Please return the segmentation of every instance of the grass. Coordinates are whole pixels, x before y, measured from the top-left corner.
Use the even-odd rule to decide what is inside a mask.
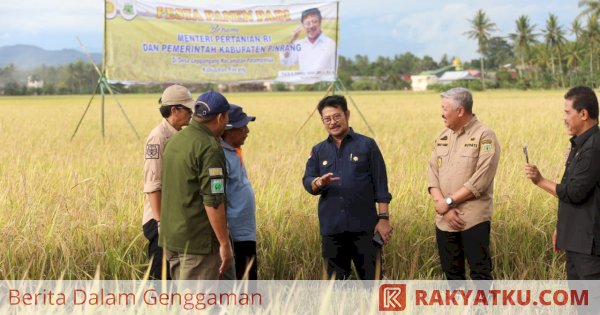
[[[146,135],[161,119],[157,109],[158,95],[125,95],[118,97],[143,140],[137,140],[111,97],[106,99],[106,138],[100,136],[100,106],[97,97],[73,141],[69,140],[90,96],[24,97],[0,97],[0,127],[3,135],[0,147],[0,279],[93,279],[98,268],[103,279],[141,279],[146,269],[146,241],[141,232],[143,143]],[[555,225],[557,201],[524,178],[522,144],[528,143],[531,162],[538,165],[546,177],[559,181],[569,140],[562,125],[562,91],[493,91],[474,94],[474,110],[482,122],[495,130],[502,148],[501,161],[495,181],[494,215],[492,225],[492,249],[495,277],[499,279],[564,279],[564,257],[551,252],[551,236]],[[317,212],[317,199],[304,191],[301,182],[306,160],[312,146],[326,137],[326,132],[315,115],[300,132],[296,133],[323,93],[251,93],[226,95],[232,103],[242,105],[247,113],[259,117],[250,126],[250,135],[244,147],[244,158],[257,199],[259,277],[263,279],[319,279],[321,275],[320,242]],[[392,279],[442,279],[434,237],[434,210],[426,189],[427,163],[435,137],[443,127],[440,115],[439,97],[436,93],[394,92],[353,92],[352,96],[374,131],[387,165],[390,189],[394,199],[391,204],[392,222],[396,232],[392,241],[385,249],[386,277]],[[351,105],[351,124],[357,132],[368,134],[368,128]]]

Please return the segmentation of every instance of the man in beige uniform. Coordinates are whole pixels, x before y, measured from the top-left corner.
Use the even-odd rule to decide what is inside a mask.
[[[162,262],[163,252],[158,243],[158,236],[160,224],[162,176],[162,161],[165,142],[174,134],[185,126],[189,124],[190,119],[195,102],[189,90],[181,85],[173,85],[166,88],[159,100],[161,114],[164,118],[162,122],[151,131],[146,142],[144,168],[144,193],[146,193],[146,198],[144,203],[143,220],[143,230],[145,237],[149,240],[148,253],[148,258],[151,262],[150,271],[150,279],[162,279]],[[165,269],[166,273],[165,278],[170,279],[168,272],[169,270],[168,265]]]
[[[493,183],[500,155],[500,147],[493,131],[479,122],[472,110],[472,94],[466,88],[454,88],[441,94],[442,117],[446,127],[438,136],[429,163],[429,178],[428,189],[435,203],[436,217],[436,237],[442,269],[448,280],[465,280],[465,256],[469,264],[471,280],[492,280],[492,263],[489,249],[490,237],[490,223],[493,205]]]

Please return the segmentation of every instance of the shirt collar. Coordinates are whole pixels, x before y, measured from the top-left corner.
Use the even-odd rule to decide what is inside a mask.
[[[572,146],[578,149],[585,143],[587,139],[588,139],[594,134],[600,130],[597,124],[585,131],[585,132],[578,136],[573,136],[570,140]]]
[[[177,130],[168,122],[166,118],[164,118],[162,122],[163,127],[166,128],[171,135],[177,132]]]
[[[211,130],[201,123],[196,121],[193,118],[190,122],[189,126],[209,135],[214,137],[214,136]]]
[[[350,127],[348,132],[345,138],[343,139],[350,139],[354,138],[356,134],[355,133],[352,128],[353,127]],[[330,134],[327,138],[327,141],[330,142],[334,142],[334,140],[332,136]]]
[[[221,144],[223,148],[229,151],[230,151],[234,152],[235,150],[236,149],[225,141],[226,140],[221,139]]]
[[[471,120],[466,124],[457,132],[455,132],[459,135],[467,132],[475,125],[478,120],[475,114],[473,114],[473,116]]]
[[[308,43],[313,44],[311,45],[316,45],[323,42],[324,40],[324,34],[322,30],[321,32],[317,38],[314,43],[311,43],[309,39],[308,41],[308,37],[307,39]]]

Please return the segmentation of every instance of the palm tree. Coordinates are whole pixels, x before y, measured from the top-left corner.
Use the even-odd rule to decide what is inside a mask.
[[[496,31],[496,24],[494,23],[487,17],[485,12],[481,9],[479,9],[472,20],[468,20],[471,26],[471,30],[464,33],[471,39],[476,39],[478,43],[478,51],[480,55],[481,75],[481,81],[483,89],[485,89],[484,74],[484,55],[486,51],[488,41],[492,32]]]
[[[553,79],[556,75],[555,68],[554,56],[554,52],[558,53],[559,69],[560,79],[561,83],[561,87],[564,87],[563,77],[562,56],[562,51],[565,41],[565,33],[561,25],[559,25],[557,16],[553,14],[550,14],[548,19],[546,22],[546,29],[543,31],[545,39],[546,46],[550,53],[550,59],[552,71]]]
[[[530,60],[532,68],[534,75],[534,81],[539,81],[539,72],[548,68],[551,64],[551,57],[548,50],[546,46],[542,44],[537,44],[530,47]]]
[[[521,67],[520,74],[522,79],[523,75],[523,71],[525,67],[525,63],[530,53],[530,49],[531,45],[537,43],[537,38],[538,34],[534,33],[535,25],[530,25],[529,17],[525,15],[521,15],[516,21],[516,33],[510,33],[509,38],[513,41],[513,45],[515,52],[519,56],[521,63]]]
[[[592,16],[596,16],[597,20],[600,15],[600,0],[580,0],[578,4],[579,8],[584,8],[582,12],[578,15],[578,19],[579,18],[586,15]]]
[[[565,53],[566,64],[568,71],[569,85],[571,86],[575,85],[579,83],[579,72],[580,66],[583,60],[584,50],[581,45],[577,42],[567,42]]]
[[[574,19],[571,25],[571,34],[575,35],[576,39],[576,42],[579,42],[579,40],[584,31],[582,26],[578,19]]]
[[[594,80],[593,56],[594,58],[597,45],[600,43],[600,27],[598,19],[598,16],[593,14],[589,16],[587,22],[587,27],[584,33],[586,40],[589,45],[589,51],[590,64],[589,62],[590,78],[592,84]]]

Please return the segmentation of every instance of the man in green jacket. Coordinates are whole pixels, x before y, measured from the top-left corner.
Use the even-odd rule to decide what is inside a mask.
[[[163,181],[161,207],[161,231],[158,240],[165,250],[170,266],[171,277],[175,280],[217,280],[231,266],[233,256],[227,224],[225,208],[226,202],[225,188],[227,175],[226,170],[226,160],[219,140],[228,122],[229,103],[223,95],[214,91],[208,91],[199,96],[195,104],[195,112],[188,127],[175,135],[168,141],[165,147],[163,162]]]

